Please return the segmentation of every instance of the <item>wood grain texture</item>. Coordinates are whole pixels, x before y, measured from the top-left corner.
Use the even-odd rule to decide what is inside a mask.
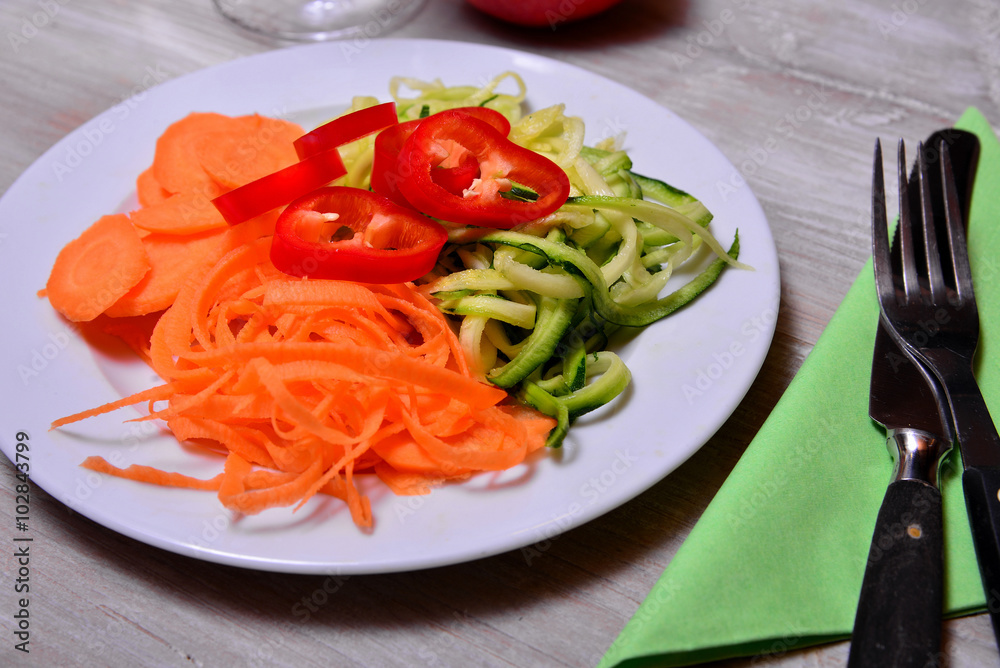
[[[33,571],[39,593],[31,599],[34,628],[29,666],[592,666],[597,662],[661,574],[798,369],[868,258],[870,158],[876,136],[917,141],[974,105],[1000,123],[1000,9],[992,0],[961,0],[953,3],[792,0],[627,0],[597,20],[530,32],[496,23],[457,0],[430,0],[425,10],[393,36],[453,39],[512,47],[567,61],[630,86],[676,112],[718,145],[759,199],[774,231],[782,270],[782,301],[774,343],[757,380],[734,414],[697,454],[654,488],[613,512],[552,540],[538,558],[529,560],[519,551],[460,565],[412,573],[344,578],[260,573],[195,561],[135,542],[85,519],[38,490],[32,500]],[[219,18],[208,0],[94,0],[64,3],[35,31],[26,28],[45,3],[0,3],[0,148],[0,192],[8,189],[26,168],[68,132],[144,87],[216,64],[283,46],[239,31]],[[985,615],[947,621],[943,653],[948,667],[996,665],[999,656]],[[837,666],[846,663],[846,642],[802,651],[784,651],[718,665]],[[14,475],[6,466],[0,473],[0,527],[13,525]],[[13,610],[12,560],[4,556],[0,611]],[[4,616],[0,664],[9,658],[10,619]]]

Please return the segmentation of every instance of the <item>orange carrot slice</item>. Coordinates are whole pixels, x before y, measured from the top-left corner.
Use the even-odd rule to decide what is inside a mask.
[[[212,205],[210,197],[202,193],[188,192],[176,194],[157,203],[152,204],[131,212],[130,219],[135,226],[152,233],[179,235],[195,234],[213,230],[227,229],[228,225],[216,208]]]
[[[224,230],[206,232],[200,235],[150,235],[139,241],[146,250],[150,265],[148,273],[136,284],[105,310],[108,315],[114,317],[136,316],[163,310],[171,306],[181,286],[189,276],[205,266],[211,266],[224,252],[226,238]]]
[[[216,185],[212,178],[202,167],[199,152],[199,145],[202,137],[207,134],[222,131],[251,131],[260,125],[261,117],[256,115],[235,117],[214,113],[195,112],[170,125],[157,140],[152,168],[154,176],[164,189],[170,193],[193,192],[205,194],[215,189]]]
[[[275,118],[263,118],[257,126],[252,128],[242,128],[238,131],[219,131],[205,134],[197,141],[195,150],[203,168],[218,185],[228,190],[244,185],[294,164],[299,159],[292,143],[305,132],[298,124]]]
[[[79,237],[65,246],[57,256],[46,286],[46,295],[54,308],[71,321],[89,321],[101,314],[141,282],[151,269],[151,262],[144,244],[125,214],[102,216]]]
[[[153,206],[165,200],[171,196],[170,192],[166,191],[156,179],[152,166],[140,173],[136,183],[138,201],[141,206]]]

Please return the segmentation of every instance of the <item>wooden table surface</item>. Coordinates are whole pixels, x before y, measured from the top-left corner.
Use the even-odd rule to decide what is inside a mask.
[[[782,275],[782,301],[774,342],[758,379],[731,418],[685,465],[627,505],[562,536],[529,568],[520,552],[422,572],[351,577],[337,582],[329,603],[305,620],[292,614],[294,604],[331,583],[325,577],[260,573],[193,560],[138,543],[76,515],[40,490],[32,497],[32,528],[36,539],[30,656],[18,656],[11,640],[14,560],[4,551],[0,663],[54,666],[237,666],[595,666],[670,561],[802,363],[869,256],[869,197],[872,145],[876,136],[916,141],[952,122],[971,104],[1000,123],[1000,5],[993,1],[755,0],[628,0],[599,19],[530,32],[497,23],[456,0],[432,0],[410,23],[390,36],[453,39],[510,47],[560,59],[619,81],[665,105],[699,129],[739,168],[763,206],[776,238]],[[218,16],[208,0],[22,0],[0,4],[0,148],[0,193],[58,139],[130,94],[152,74],[159,81],[284,45],[241,32]],[[998,653],[985,615],[947,621],[944,654],[948,666],[997,665]],[[732,662],[724,665],[835,666],[847,660],[846,642]],[[0,526],[13,526],[15,477],[12,472],[0,474]],[[16,391],[9,377],[1,392]]]

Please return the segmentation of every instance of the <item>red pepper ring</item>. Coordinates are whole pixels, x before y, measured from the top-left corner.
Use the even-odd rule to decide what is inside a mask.
[[[229,225],[237,225],[288,203],[343,176],[347,172],[337,149],[322,152],[232,190],[212,200],[213,205],[217,208]]]
[[[421,122],[427,119],[414,119],[383,129],[376,137],[374,144],[373,162],[370,181],[372,190],[388,197],[398,204],[408,205],[406,199],[399,193],[398,181],[410,177],[408,166],[399,164],[399,154],[405,142]],[[456,166],[448,168],[434,168],[434,180],[448,190],[460,194],[478,175],[478,162],[470,157],[466,159],[461,159]],[[453,113],[460,113],[487,122],[506,137],[510,133],[511,125],[507,118],[497,111],[486,107],[461,107],[449,111]]]
[[[407,200],[399,193],[398,183],[400,179],[404,177],[397,168],[399,153],[406,140],[424,119],[417,119],[398,124],[384,129],[376,136],[373,149],[373,157],[370,181],[371,190],[388,198],[399,205],[408,206]]]
[[[322,125],[295,140],[293,144],[300,159],[309,157],[322,151],[338,147],[397,124],[398,120],[395,103],[390,102],[358,110],[337,118]]]
[[[570,192],[569,179],[563,170],[549,159],[509,140],[489,124],[463,114],[445,111],[425,119],[406,141],[400,154],[401,169],[409,169],[410,177],[399,181],[400,192],[414,208],[430,216],[460,224],[505,229],[548,215],[564,204]],[[434,182],[433,169],[445,160],[466,153],[473,155],[478,162],[480,175],[474,187],[459,195]],[[538,196],[532,201],[508,196],[514,184],[532,191]]]
[[[488,123],[506,138],[509,134],[511,129],[511,125],[508,119],[501,113],[493,109],[486,107],[460,107],[455,109],[446,110],[450,115],[459,114],[469,116]]]
[[[381,195],[357,188],[336,186],[321,188],[291,203],[278,218],[270,252],[271,260],[275,267],[286,274],[313,279],[347,280],[366,283],[398,283],[419,279],[432,269],[447,238],[447,232],[440,224],[407,208],[395,204]],[[350,238],[341,238],[345,227],[350,231]]]

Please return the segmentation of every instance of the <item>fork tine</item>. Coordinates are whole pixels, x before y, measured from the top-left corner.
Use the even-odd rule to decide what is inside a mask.
[[[900,139],[898,146],[899,215],[899,241],[903,283],[904,301],[911,303],[920,302],[920,291],[915,256],[912,214],[910,205],[904,141]]]
[[[958,305],[975,300],[970,265],[967,248],[964,225],[950,153],[947,144],[941,141],[941,174],[949,243],[951,258],[959,301]]]
[[[937,228],[933,209],[930,177],[922,144],[918,144],[917,157],[919,191],[923,237],[928,284],[931,294],[932,303],[942,303],[947,297],[937,239]]]
[[[880,303],[895,299],[895,289],[893,284],[885,197],[882,151],[880,140],[876,139],[874,161],[872,193],[872,247],[874,271],[876,282],[876,288]]]

